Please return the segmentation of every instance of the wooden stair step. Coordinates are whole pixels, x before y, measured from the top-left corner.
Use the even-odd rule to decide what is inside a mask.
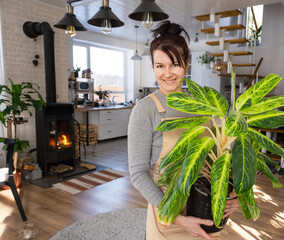
[[[252,52],[246,51],[242,51],[244,52],[229,52],[229,55],[239,56],[244,55],[252,55]],[[220,57],[224,56],[224,53],[212,53],[209,55],[216,57]]]
[[[215,13],[215,15],[217,15],[221,18],[236,16],[240,15],[243,13],[238,10],[229,10],[231,11],[226,11]],[[194,17],[198,20],[203,21],[209,21],[210,19],[210,14],[205,14],[207,15],[201,15]]]
[[[229,39],[224,41],[225,43],[234,44],[244,44],[249,42],[250,41],[244,38],[240,38],[242,39]],[[221,43],[218,41],[209,41],[205,43],[208,45],[213,46],[217,46]]]
[[[276,154],[268,153],[263,153],[270,158],[272,160],[277,161],[281,161],[281,156],[280,156]]]
[[[236,77],[245,78],[251,78],[252,76],[252,74],[236,74]],[[230,72],[229,74],[218,74],[218,76],[225,77],[231,77],[231,76]],[[260,79],[264,78],[264,76],[258,76],[259,80]]]
[[[284,133],[284,128],[272,129],[259,128],[257,127],[251,127],[255,129],[255,130],[262,131],[267,131],[271,132]]]
[[[246,28],[243,25],[239,24],[236,25],[223,26],[219,28],[222,30],[229,31],[241,30]],[[201,29],[200,31],[206,34],[211,34],[215,32],[215,28],[207,28],[205,29]]]
[[[232,64],[233,66],[238,67],[251,67],[256,65],[252,63],[241,63],[239,64]]]

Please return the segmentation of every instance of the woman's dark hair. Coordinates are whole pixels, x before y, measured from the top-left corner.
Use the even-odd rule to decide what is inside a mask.
[[[153,56],[155,50],[160,50],[164,52],[168,55],[174,65],[174,56],[175,56],[179,65],[185,68],[188,61],[189,61],[190,53],[188,46],[184,37],[180,35],[183,31],[189,42],[190,38],[188,34],[182,26],[168,21],[163,21],[156,29],[152,30],[154,39],[150,45],[150,52],[152,64],[154,64]]]

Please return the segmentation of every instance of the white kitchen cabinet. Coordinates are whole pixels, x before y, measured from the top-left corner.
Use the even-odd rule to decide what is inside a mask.
[[[88,114],[89,124],[94,124],[98,126],[98,140],[101,140],[125,136],[127,135],[128,124],[130,115],[132,109],[131,108],[127,108],[123,109],[119,108],[120,109],[100,110],[94,110],[88,111]],[[75,115],[76,119],[79,123],[84,124],[86,123],[86,112],[79,111],[78,113],[76,110]]]
[[[155,84],[156,80],[154,74],[152,66],[152,63],[149,55],[145,56],[142,56],[141,65],[141,82],[140,82],[142,89],[143,87],[147,88],[151,88],[156,87]]]

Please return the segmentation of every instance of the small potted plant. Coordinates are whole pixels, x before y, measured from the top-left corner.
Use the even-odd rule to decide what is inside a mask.
[[[284,105],[284,95],[267,98],[264,97],[279,83],[282,78],[275,74],[270,74],[244,92],[235,102],[234,94],[231,110],[225,97],[211,87],[202,87],[189,79],[185,79],[191,95],[180,92],[170,93],[167,98],[167,105],[179,111],[198,115],[195,117],[163,121],[156,129],[160,131],[167,131],[180,128],[185,130],[173,149],[163,158],[159,168],[161,176],[158,182],[158,186],[169,185],[158,207],[157,219],[162,224],[166,226],[172,223],[184,207],[195,183],[202,176],[211,184],[208,190],[210,193],[209,200],[212,204],[211,211],[216,227],[222,229],[221,223],[224,214],[230,179],[232,187],[238,198],[245,219],[257,219],[260,212],[254,200],[253,186],[255,182],[257,170],[261,172],[271,179],[274,188],[282,187],[281,183],[276,179],[266,164],[267,163],[280,167],[268,157],[259,151],[262,147],[273,153],[284,156],[284,149],[252,127],[258,127],[272,129],[284,126],[283,120],[284,112],[275,109]],[[235,77],[232,70],[232,83],[233,93],[235,93]],[[212,128],[203,124],[211,120]],[[201,136],[206,129],[207,136]]]
[[[213,64],[215,60],[214,56],[212,56],[207,52],[206,52],[202,54],[197,57],[198,62],[201,63],[204,67],[204,69],[209,69],[211,61]]]
[[[74,68],[74,74],[75,78],[78,78],[79,76],[79,72],[81,71],[81,67],[79,67],[76,65],[77,66],[72,68]]]
[[[23,140],[18,139],[17,132],[17,125],[26,122],[21,115],[24,112],[28,112],[31,117],[33,115],[30,109],[40,110],[45,103],[39,91],[39,87],[37,84],[28,82],[22,82],[19,84],[15,84],[9,77],[10,86],[6,85],[0,85],[0,105],[3,105],[3,109],[0,113],[0,120],[7,129],[7,138],[15,138],[14,157],[13,156],[15,170],[17,167],[17,159],[18,153],[23,153],[24,149],[29,148],[29,141]],[[4,141],[4,137],[0,137],[0,142]],[[12,134],[12,124],[14,127],[14,134]]]
[[[262,24],[259,28],[255,29],[250,28],[251,33],[250,34],[249,39],[248,37],[249,42],[249,44],[248,42],[249,47],[254,46],[255,43],[257,47],[258,45],[259,47],[259,40],[261,35],[262,29]]]

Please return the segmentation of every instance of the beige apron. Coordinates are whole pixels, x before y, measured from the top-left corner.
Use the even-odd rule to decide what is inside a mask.
[[[185,230],[174,223],[172,223],[169,227],[165,228],[160,224],[156,221],[157,217],[157,208],[152,205],[148,202],[148,209],[146,227],[146,240],[200,240],[205,238],[199,238],[191,237]],[[160,176],[158,169],[162,158],[166,156],[175,145],[181,135],[185,130],[185,129],[170,130],[172,131],[163,132],[163,143],[161,152],[159,157],[156,163],[150,173],[156,184]],[[159,113],[162,117],[166,112],[159,100],[155,95],[151,94],[150,96],[155,103]],[[161,187],[162,191],[165,192],[167,188]],[[166,118],[163,118],[160,120],[162,121],[166,120]],[[184,211],[182,211],[181,215],[185,215]],[[219,233],[213,235],[215,236],[219,236]],[[167,119],[176,119],[177,118],[168,118]]]

